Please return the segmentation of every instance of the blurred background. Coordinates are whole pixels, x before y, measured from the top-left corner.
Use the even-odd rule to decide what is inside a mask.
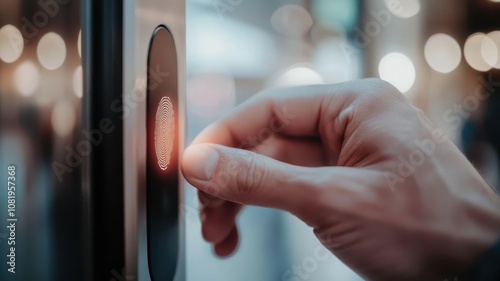
[[[343,82],[365,77],[379,77],[391,83],[420,108],[439,126],[443,128],[495,188],[499,188],[500,168],[500,0],[445,0],[435,1],[399,0],[187,0],[187,140],[191,140],[206,126],[254,94],[265,88]],[[82,270],[80,250],[81,239],[81,175],[78,167],[54,173],[54,162],[64,163],[68,151],[78,143],[81,129],[82,74],[80,54],[80,0],[58,1],[57,11],[35,1],[0,1],[0,182],[6,182],[7,165],[18,164],[18,181],[24,188],[18,190],[18,216],[23,222],[17,232],[19,254],[25,257],[17,266],[31,269],[20,271],[19,280],[78,280]],[[239,219],[241,242],[238,252],[229,259],[217,259],[201,237],[197,198],[193,187],[187,186],[185,208],[187,231],[187,272],[189,281],[206,280],[362,280],[331,255],[324,252],[311,230],[291,215],[278,211],[254,207],[245,208]],[[0,229],[0,248],[5,245],[7,236],[5,229]],[[5,221],[6,207],[1,203],[0,220]],[[6,192],[0,191],[0,203],[6,201]],[[0,279],[5,280],[6,272],[1,270]],[[0,263],[5,265],[6,257],[1,255]]]
[[[438,1],[394,0],[359,1],[347,0],[236,0],[230,1],[192,0],[187,2],[188,140],[192,140],[200,130],[238,104],[264,88],[326,83],[338,83],[365,77],[379,77],[393,84],[446,131],[492,184],[498,188],[500,140],[500,104],[498,96],[500,88],[500,1],[480,0],[442,0]],[[317,255],[320,244],[309,228],[292,215],[278,211],[247,206],[239,219],[241,241],[238,252],[232,258],[221,260],[214,257],[209,246],[200,237],[200,224],[197,217],[188,218],[187,271],[190,280],[362,280],[331,254],[325,260]],[[196,206],[195,190],[187,189],[187,203]]]

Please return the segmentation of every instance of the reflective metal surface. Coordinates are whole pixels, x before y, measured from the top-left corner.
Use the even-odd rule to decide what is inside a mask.
[[[174,204],[177,211],[183,200],[182,195],[183,183],[176,157],[184,148],[185,99],[185,1],[145,0],[124,1],[124,80],[124,104],[127,113],[124,119],[124,144],[125,194],[125,218],[126,272],[128,276],[137,276],[139,280],[170,280],[161,278],[172,273],[171,264],[176,267],[174,280],[185,280],[184,265],[184,229],[183,220],[179,219],[179,224],[175,226],[176,214],[172,213]],[[169,96],[174,107],[177,129],[171,160],[166,170],[169,174],[167,184],[157,191],[161,198],[168,198],[168,201],[152,201],[152,208],[159,208],[156,217],[150,217],[150,221],[159,220],[151,228],[150,244],[158,248],[157,252],[148,252],[148,215],[147,189],[155,186],[160,188],[157,184],[150,185],[155,181],[147,171],[147,155],[148,139],[154,142],[154,132],[147,132],[147,116],[155,116],[159,100],[164,96]],[[170,55],[175,51],[170,49],[169,37],[163,37],[160,42],[158,53],[151,53],[153,61],[162,60],[158,66],[153,64],[149,70],[147,61],[152,35],[159,25],[165,25],[170,32],[176,48],[177,74],[174,73],[173,65],[163,59],[174,60]],[[175,93],[170,95],[160,94],[148,112],[147,91],[148,80],[161,80],[157,89],[163,91],[173,84],[170,79],[177,79],[177,97]],[[161,204],[154,206],[155,202],[167,204],[169,212],[161,212]],[[161,243],[161,235],[169,238]],[[178,244],[171,244],[179,236]],[[162,72],[169,72],[168,76],[163,77]],[[159,223],[166,218],[167,222],[163,225]],[[154,274],[155,279],[150,276],[150,269]],[[160,55],[164,44],[164,56]],[[177,194],[176,182],[180,192]],[[171,260],[178,255],[177,261]],[[151,160],[157,161],[153,156]],[[153,163],[158,167],[158,163]]]

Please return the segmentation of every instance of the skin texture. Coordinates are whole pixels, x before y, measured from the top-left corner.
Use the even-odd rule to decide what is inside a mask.
[[[201,205],[202,232],[205,239],[213,244],[217,255],[226,256],[231,254],[238,245],[237,215],[244,204],[278,208],[292,213],[310,226],[322,244],[360,275],[369,280],[444,280],[470,270],[477,258],[489,248],[500,235],[500,200],[492,189],[450,140],[399,92],[387,83],[376,79],[366,79],[342,84],[268,90],[254,96],[223,118],[205,129],[184,152],[182,164],[183,174],[190,183],[198,189]]]

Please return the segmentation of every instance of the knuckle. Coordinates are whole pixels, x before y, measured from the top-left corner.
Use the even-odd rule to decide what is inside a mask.
[[[367,89],[364,96],[373,98],[384,99],[404,98],[404,96],[395,86],[388,82],[379,78],[370,78],[362,80],[365,85],[364,89]]]
[[[383,92],[400,93],[399,90],[390,83],[386,81],[379,78],[369,78],[365,80],[365,81],[370,84],[371,87],[378,91]]]
[[[364,80],[364,86],[360,90],[357,102],[354,103],[357,111],[362,111],[367,113],[372,112],[378,112],[385,111],[389,108],[397,107],[401,107],[403,105],[408,105],[409,103],[405,96],[391,84],[383,80],[374,78]]]

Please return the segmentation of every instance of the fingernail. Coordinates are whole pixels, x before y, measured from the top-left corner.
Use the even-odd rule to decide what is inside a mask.
[[[210,180],[215,169],[217,165],[219,157],[219,153],[208,145],[199,144],[188,147],[185,151],[183,157],[183,170],[187,177],[191,177],[195,179],[206,181]]]

